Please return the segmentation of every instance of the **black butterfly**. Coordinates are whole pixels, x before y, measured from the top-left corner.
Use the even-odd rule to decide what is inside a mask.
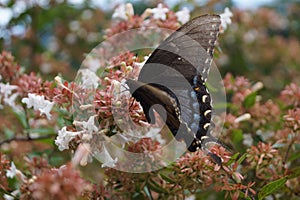
[[[213,56],[214,46],[218,36],[220,23],[220,16],[216,15],[204,15],[195,18],[185,24],[161,43],[155,51],[151,55],[143,67],[137,81],[129,79],[126,82],[132,95],[141,105],[149,123],[155,123],[154,113],[154,109],[162,116],[166,117],[166,124],[169,128],[177,140],[184,140],[189,151],[193,152],[200,148],[206,148],[207,142],[216,142],[216,139],[209,134],[209,130],[211,125],[211,111],[212,113],[211,99],[205,83]],[[165,110],[152,107],[154,104],[160,104]]]

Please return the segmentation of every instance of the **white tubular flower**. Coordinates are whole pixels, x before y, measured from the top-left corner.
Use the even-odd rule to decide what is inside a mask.
[[[82,166],[86,166],[87,162],[88,164],[89,157],[91,150],[90,144],[84,143],[80,143],[82,144],[79,144],[78,148],[77,148],[73,158],[72,159],[72,163],[75,167],[76,166],[79,164]]]
[[[263,83],[262,82],[258,82],[254,84],[251,89],[254,93],[255,92],[263,88]]]
[[[113,19],[116,19],[127,20],[128,18],[126,15],[125,5],[124,4],[120,4],[115,10],[112,16]]]
[[[144,20],[146,18],[149,17],[152,13],[152,9],[148,8],[147,8],[141,16]]]
[[[118,94],[120,94],[121,88],[121,84],[120,82],[116,80],[112,80],[111,85],[111,92],[113,97],[117,97],[121,95]]]
[[[221,32],[224,32],[226,30],[227,26],[228,25],[232,23],[231,18],[233,15],[233,14],[227,6],[224,11],[224,13],[220,14],[221,20],[221,25],[222,29]]]
[[[68,127],[63,127],[62,129],[58,131],[58,135],[56,139],[55,138],[55,143],[58,147],[60,151],[62,151],[68,149],[69,149],[69,142],[73,139],[78,135],[82,133],[81,132],[77,132],[67,131],[66,128]]]
[[[112,16],[113,19],[115,19],[128,20],[128,16],[129,17],[134,15],[134,11],[133,7],[131,3],[127,3],[125,6],[125,4],[121,4],[117,7]]]
[[[19,190],[16,190],[12,192],[11,195],[5,194],[3,196],[4,199],[7,200],[15,200],[15,196],[19,196],[17,195],[21,193],[20,192]]]
[[[131,3],[127,3],[125,6],[125,10],[127,15],[129,16],[133,16],[134,15],[134,11],[133,6]]]
[[[175,14],[177,18],[180,23],[184,24],[190,20],[190,12],[188,8],[184,7],[183,9],[175,13]]]
[[[101,153],[97,154],[97,157],[99,157],[99,159],[103,164],[101,166],[102,168],[106,167],[110,167],[111,168],[115,167],[118,160],[118,158],[113,159],[107,150],[104,144],[103,143],[103,148]]]
[[[157,7],[152,9],[151,11],[153,15],[153,18],[156,19],[166,20],[166,13],[170,10],[167,8],[163,7],[163,6],[160,2]]]
[[[94,132],[98,132],[98,129],[96,125],[95,127],[95,116],[90,116],[92,117],[89,117],[88,121],[75,121],[72,123],[76,126],[79,126],[83,128],[84,130],[82,131],[89,132],[87,133],[92,134]]]
[[[59,86],[73,94],[76,98],[79,98],[79,96],[67,87],[63,84],[61,77],[57,76],[54,78],[55,81]]]
[[[16,104],[15,102],[16,98],[20,95],[17,93],[15,93],[10,96],[11,97],[4,98],[4,103],[6,104],[15,110],[20,110],[20,109]]]
[[[251,119],[251,115],[248,113],[246,113],[238,117],[234,120],[235,123],[239,123],[243,121],[247,121],[247,120]]]
[[[44,96],[37,95],[35,94],[29,93],[28,96],[28,98],[24,98],[22,99],[22,103],[24,103],[28,106],[26,107],[29,108],[33,107],[34,110],[40,111],[40,115],[45,114],[47,118],[48,119],[50,120],[51,119],[51,115],[50,112],[54,104],[54,102],[51,102],[47,100],[45,100]]]
[[[31,108],[31,107],[35,106],[35,100],[33,99],[40,99],[39,96],[38,96],[34,94],[29,93],[28,96],[28,98],[23,98],[21,101],[27,105],[27,108]]]
[[[99,84],[99,80],[100,80],[96,74],[92,71],[88,69],[83,69],[78,72],[83,76],[81,77],[82,83],[82,87],[85,88],[89,88],[94,87],[92,88],[97,88]]]
[[[12,178],[16,176],[17,170],[16,166],[15,166],[14,162],[11,162],[11,166],[9,170],[6,171],[6,175],[8,178]]]
[[[8,83],[5,84],[1,83],[0,84],[0,93],[5,97],[3,98],[8,98],[12,93],[12,91],[18,89],[18,86],[12,85],[11,85]]]
[[[6,194],[4,194],[3,197],[5,200],[14,200],[15,198],[13,196]]]
[[[85,130],[87,130],[87,132],[91,134],[91,133],[95,132],[99,131],[98,130],[97,126],[95,126],[95,116],[91,116],[88,120],[87,122],[82,122],[82,125]]]
[[[15,99],[17,98],[19,94],[17,93],[13,93],[13,89],[14,90],[18,89],[18,86],[12,85],[11,85],[8,83],[5,84],[1,83],[0,84],[0,102],[2,98],[2,97],[5,104],[11,107],[15,110],[20,110],[15,103]],[[0,108],[3,108],[2,104],[1,106],[0,104]]]
[[[42,103],[40,108],[38,110],[40,111],[41,115],[44,114],[45,114],[48,120],[52,119],[51,118],[51,116],[50,111],[51,111],[54,104],[54,102],[51,102],[47,100],[45,100],[40,103]]]

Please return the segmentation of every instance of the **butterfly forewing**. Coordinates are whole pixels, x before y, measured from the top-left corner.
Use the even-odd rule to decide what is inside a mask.
[[[151,55],[145,64],[152,63],[157,63],[165,65],[173,68],[177,70],[182,74],[188,78],[190,78],[190,75],[195,75],[197,70],[205,80],[207,76],[208,70],[210,66],[213,55],[213,51],[214,47],[219,31],[220,21],[220,17],[217,15],[203,15],[193,19],[189,22],[184,25],[172,34],[164,41],[163,41]],[[148,80],[150,78],[148,75],[150,71],[151,77],[155,80],[159,79],[160,75],[165,75],[162,70],[153,70],[151,65],[145,65],[141,71],[139,77],[139,81]],[[190,65],[186,65],[188,62]]]

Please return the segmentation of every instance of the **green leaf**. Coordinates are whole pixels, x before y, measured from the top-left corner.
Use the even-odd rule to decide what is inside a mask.
[[[283,177],[283,178],[277,180],[269,183],[262,188],[258,195],[258,199],[261,200],[267,196],[273,193],[280,188],[286,183],[287,179],[287,177]]]
[[[300,176],[300,167],[295,167],[297,168],[293,168],[291,171],[293,172],[288,176],[288,180],[289,179],[295,178]]]
[[[167,191],[154,181],[150,179],[147,181],[147,186],[152,190],[158,193],[167,193]]]
[[[167,182],[173,184],[175,184],[177,182],[175,181],[171,178],[168,176],[161,173],[160,174],[161,178]]]
[[[146,185],[144,188],[144,191],[146,195],[150,200],[152,196],[151,197],[151,193],[148,187]]]
[[[231,156],[230,160],[225,164],[228,166],[230,165],[238,158],[239,154],[240,153],[235,153],[233,156]]]
[[[145,199],[144,195],[138,192],[137,192],[133,194],[132,199],[135,200],[144,200]]]
[[[299,158],[300,158],[300,151],[297,152],[290,156],[290,159],[289,157],[288,162],[291,162]]]
[[[31,129],[30,132],[32,133],[36,133],[40,135],[49,135],[51,134],[56,135],[56,133],[53,128],[45,127],[41,127],[43,128],[39,128]]]
[[[253,200],[249,195],[245,196],[247,195],[242,191],[239,191],[240,195],[240,198],[238,199],[249,200]]]
[[[255,104],[257,93],[255,92],[253,93],[252,93],[247,96],[246,97],[243,102],[243,106],[246,108],[250,108],[251,107]]]
[[[11,194],[9,192],[0,187],[0,193],[7,194]]]
[[[15,136],[15,132],[12,130],[6,127],[4,127],[4,131],[5,137],[9,139],[14,137]]]
[[[233,130],[232,136],[233,135],[232,139],[235,144],[238,144],[242,142],[243,138],[243,134],[242,130],[238,129],[234,129],[236,130]]]
[[[23,128],[27,129],[28,128],[29,128],[27,123],[26,116],[24,112],[14,112],[15,115],[21,124]]]
[[[65,161],[65,158],[61,156],[63,155],[57,156],[59,155],[57,155],[53,156],[52,155],[49,159],[49,163],[53,166],[58,166],[62,165]]]
[[[244,161],[247,155],[245,152],[238,160],[237,163],[240,164]]]

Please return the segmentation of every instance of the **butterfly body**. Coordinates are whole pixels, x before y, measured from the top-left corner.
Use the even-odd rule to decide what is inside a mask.
[[[197,149],[205,147],[205,143],[216,140],[209,134],[211,125],[211,116],[212,108],[210,95],[206,87],[205,82],[208,75],[209,69],[212,59],[214,46],[218,35],[220,23],[220,17],[217,15],[205,15],[196,18],[184,25],[165,40],[159,46],[151,55],[143,67],[137,81],[131,79],[126,82],[132,95],[141,105],[149,123],[154,123],[154,109],[160,115],[165,117],[166,124],[177,140],[184,140],[189,151],[196,151]],[[164,111],[152,107],[157,104],[161,105],[164,109]]]

